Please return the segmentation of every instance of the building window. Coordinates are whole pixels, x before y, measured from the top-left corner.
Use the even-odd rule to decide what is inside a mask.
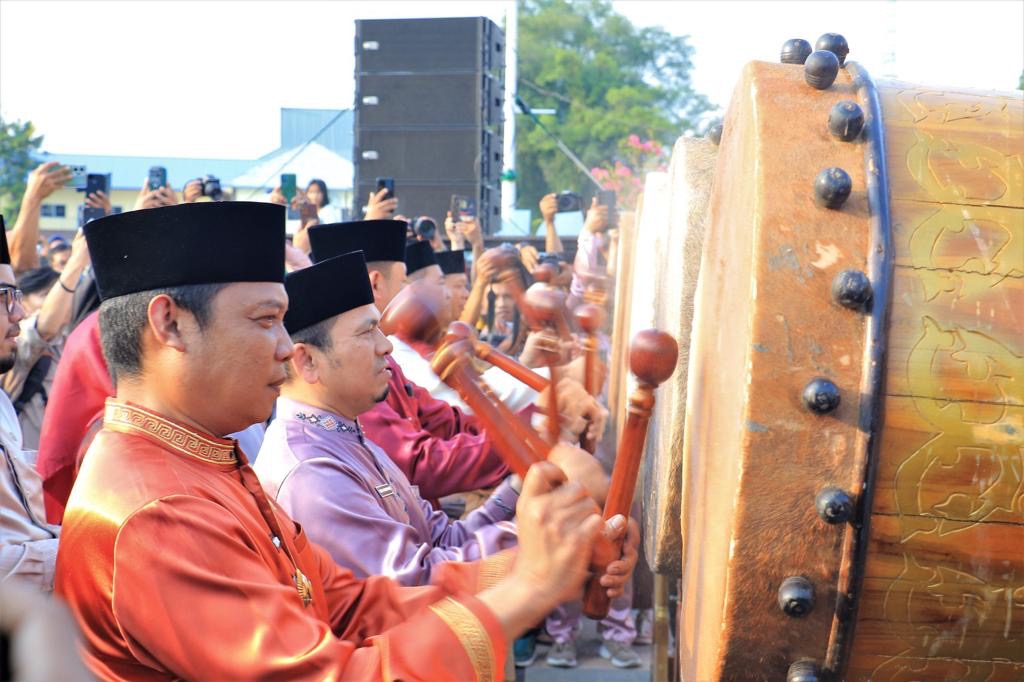
[[[41,216],[46,217],[56,217],[61,218],[65,217],[65,205],[46,204],[42,204],[41,209]]]

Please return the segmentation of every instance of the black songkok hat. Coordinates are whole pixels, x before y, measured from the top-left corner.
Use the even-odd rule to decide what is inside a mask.
[[[203,202],[139,210],[104,217],[88,223],[84,229],[101,301],[128,294],[175,286],[240,282],[284,282],[285,208],[276,204],[256,202]]]
[[[295,271],[286,276],[285,285],[289,300],[289,306],[284,319],[285,328],[290,334],[294,334],[322,321],[358,307],[373,303],[374,299],[364,256],[361,250],[322,260],[312,266]]]
[[[444,275],[457,274],[466,274],[465,255],[465,250],[454,250],[452,251],[441,251],[434,254],[436,260]]]
[[[328,224],[311,227],[308,232],[312,251],[312,261],[317,262],[339,255],[362,249],[367,262],[384,261],[403,262],[405,255],[405,242],[408,225],[404,221],[388,220],[368,220]]]
[[[405,251],[405,259],[407,275],[411,275],[415,272],[429,266],[438,264],[432,247],[430,243],[426,241],[416,241],[408,244]]]
[[[11,260],[7,238],[6,229],[2,215],[0,215],[0,232],[4,233],[0,242],[0,264],[11,265]]]

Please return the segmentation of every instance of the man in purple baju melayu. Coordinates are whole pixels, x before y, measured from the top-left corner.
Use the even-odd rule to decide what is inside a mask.
[[[357,417],[385,398],[391,373],[386,359],[393,346],[377,327],[379,317],[361,251],[330,259],[289,275],[285,283],[290,303],[284,322],[295,344],[288,380],[277,403],[276,419],[269,428],[254,467],[268,493],[339,563],[359,576],[388,575],[407,585],[427,585],[433,565],[446,561],[468,561],[486,557],[516,545],[516,529],[512,523],[521,483],[515,475],[505,480],[484,505],[462,521],[452,523],[443,512],[434,510],[383,450],[364,435]]]

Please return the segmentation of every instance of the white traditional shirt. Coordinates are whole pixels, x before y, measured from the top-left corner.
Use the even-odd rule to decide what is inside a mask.
[[[42,492],[42,480],[35,468],[35,451],[22,450],[22,435],[17,415],[7,395],[0,392],[0,451],[4,457],[0,468],[0,580],[14,577],[32,582],[46,592],[52,592],[54,583],[54,573],[60,528],[46,523]]]
[[[413,348],[394,335],[388,337],[394,346],[392,356],[409,380],[428,391],[434,397],[456,407],[468,414],[473,414],[472,409],[463,402],[456,391],[443,382],[432,369],[429,361],[424,358]],[[481,377],[500,400],[514,412],[519,412],[534,403],[540,394],[497,367],[491,367],[482,373]],[[549,369],[539,368],[533,371],[545,378],[549,378]]]

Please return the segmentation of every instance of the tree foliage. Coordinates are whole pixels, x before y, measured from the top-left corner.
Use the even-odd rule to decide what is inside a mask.
[[[8,227],[12,227],[16,219],[22,197],[26,188],[26,181],[28,174],[36,165],[31,154],[41,146],[43,136],[34,136],[35,129],[31,122],[7,122],[0,118],[0,209]]]
[[[614,11],[609,0],[525,0],[519,6],[518,73],[517,93],[532,108],[556,108],[557,116],[540,116],[541,123],[573,150],[587,167],[608,166],[627,159],[631,134],[670,146],[684,132],[697,130],[699,116],[711,108],[707,99],[693,90],[690,78],[693,50],[685,37],[674,36],[659,27],[639,28]],[[516,138],[517,206],[534,210],[544,194],[570,189],[589,197],[596,189],[575,165],[558,150],[553,140],[528,116],[518,114]]]

